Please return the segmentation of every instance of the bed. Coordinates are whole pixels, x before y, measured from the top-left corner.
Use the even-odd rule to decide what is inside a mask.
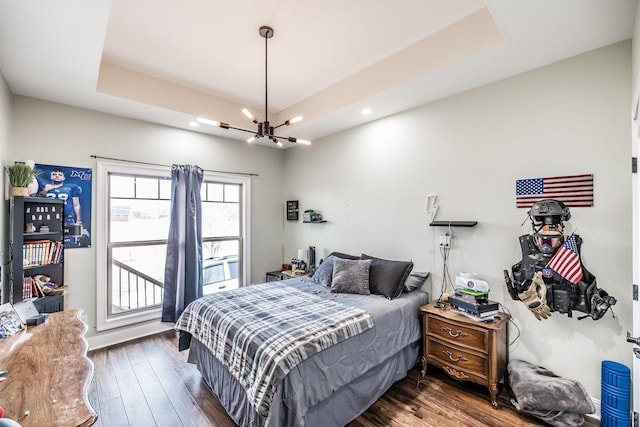
[[[366,410],[395,382],[404,377],[419,359],[421,340],[419,307],[429,302],[427,293],[419,288],[426,280],[428,273],[410,273],[413,264],[397,265],[394,274],[381,270],[380,259],[369,257],[366,285],[372,293],[384,281],[393,281],[391,295],[369,294],[368,290],[354,291],[353,283],[358,281],[357,275],[349,274],[339,280],[345,263],[342,258],[330,256],[313,276],[266,283],[209,295],[189,305],[176,324],[182,349],[189,347],[188,361],[195,364],[206,382],[232,419],[240,426],[290,426],[345,425]],[[259,369],[245,367],[249,363],[235,354],[228,357],[232,347],[246,347],[251,356],[261,360],[265,357],[255,353],[267,344],[251,342],[247,337],[258,336],[269,329],[264,313],[251,312],[262,302],[246,302],[249,289],[252,295],[262,295],[274,312],[281,313],[284,317],[274,323],[287,323],[300,312],[308,311],[319,317],[327,310],[341,315],[346,328],[326,327],[311,332],[322,337],[306,341],[302,351],[305,355],[284,368],[265,364],[265,371],[278,373],[266,388],[268,392],[261,393],[262,377],[255,375]],[[209,321],[248,309],[241,317],[252,319],[239,327],[226,318],[218,320],[218,326],[211,326]],[[233,339],[215,341],[209,337],[225,329],[232,329],[238,333]],[[296,332],[315,322],[302,319],[304,326],[292,327]],[[397,276],[401,278],[402,286],[398,293]],[[283,300],[280,306],[271,304],[277,300]],[[327,338],[325,331],[330,329],[332,334]],[[347,291],[339,286],[346,283]],[[284,315],[283,310],[294,310]]]

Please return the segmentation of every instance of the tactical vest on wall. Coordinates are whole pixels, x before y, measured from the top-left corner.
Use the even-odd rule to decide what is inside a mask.
[[[555,311],[572,317],[573,311],[579,311],[587,314],[577,319],[591,317],[595,320],[600,319],[612,305],[616,303],[615,298],[611,297],[603,289],[598,289],[595,276],[588,271],[580,260],[583,276],[578,283],[574,284],[562,277],[552,270],[546,267],[554,254],[544,254],[537,248],[533,235],[521,235],[519,239],[522,255],[522,260],[511,267],[511,275],[505,270],[505,279],[509,293],[512,299],[519,300],[518,294],[527,290],[535,273],[539,271],[542,272],[544,282],[547,288],[546,301],[551,311]],[[581,236],[574,234],[579,256],[582,242]]]

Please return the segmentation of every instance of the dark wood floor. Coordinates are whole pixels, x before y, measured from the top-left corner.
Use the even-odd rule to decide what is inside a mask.
[[[234,427],[235,425],[202,380],[200,375],[193,365],[186,363],[187,352],[178,353],[175,332],[161,334],[90,352],[89,356],[94,363],[95,371],[89,396],[92,405],[99,415],[96,426],[104,427],[137,426],[191,426]],[[406,378],[398,382],[380,399],[358,418],[350,423],[348,427],[413,426],[421,427],[442,426],[496,427],[513,426],[544,426],[545,424],[518,413],[510,406],[505,390],[501,393],[499,410],[494,410],[488,400],[488,392],[485,388],[464,382],[456,382],[440,371],[430,366],[427,378],[419,381],[419,369],[413,369]],[[596,421],[588,419],[584,426],[594,427],[600,424]]]

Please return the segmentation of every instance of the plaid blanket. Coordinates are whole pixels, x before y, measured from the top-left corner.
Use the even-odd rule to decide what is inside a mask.
[[[189,333],[209,348],[217,359],[227,366],[230,372],[244,387],[248,397],[260,415],[267,417],[278,382],[299,363],[316,353],[373,327],[371,316],[363,310],[319,297],[283,284],[266,283],[205,296],[191,303],[177,321],[175,328]]]

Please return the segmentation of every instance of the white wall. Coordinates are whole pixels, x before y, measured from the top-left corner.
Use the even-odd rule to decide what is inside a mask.
[[[462,271],[479,273],[491,283],[491,298],[503,303],[511,312],[521,334],[510,355],[512,359],[522,359],[545,366],[560,375],[579,380],[593,397],[600,397],[600,368],[602,359],[616,360],[630,367],[631,352],[624,335],[631,327],[631,200],[630,157],[631,43],[627,41],[588,53],[325,138],[308,147],[295,147],[285,152],[285,200],[299,200],[301,210],[318,209],[329,222],[324,224],[285,223],[285,259],[296,256],[296,248],[315,245],[320,259],[332,250],[414,261],[415,270],[432,271],[434,296],[438,297],[443,267],[438,247],[439,235],[446,230],[430,226],[425,209],[425,196],[437,193],[440,207],[436,220],[478,220],[477,228],[454,228],[449,271],[453,277]],[[511,299],[504,284],[503,271],[521,259],[517,237],[530,231],[529,221],[522,226],[527,210],[515,208],[515,183],[517,179],[587,173],[594,174],[595,207],[572,209],[571,223],[583,238],[582,258],[585,265],[597,278],[599,286],[618,298],[614,319],[610,313],[600,321],[580,320],[556,313],[549,319],[538,322],[522,303]],[[514,326],[510,329],[512,340],[518,333]]]
[[[0,176],[0,188],[3,194],[6,194],[5,187],[6,175],[4,172],[4,166],[10,163],[12,144],[11,145],[12,101],[12,97],[1,72],[0,73],[0,164],[3,170]],[[9,209],[9,204],[3,196],[0,211],[0,251],[0,259],[3,267],[1,276],[2,280],[2,285],[0,288],[2,291],[0,301],[4,303],[8,301],[9,297],[9,281],[6,279],[8,271],[4,266],[8,264],[5,258],[9,252],[8,245],[9,227],[7,217],[7,213]]]
[[[637,3],[633,35],[632,40],[632,72],[633,80],[632,80],[634,92],[632,93],[636,93],[638,89],[638,77],[640,73],[640,44],[636,42],[640,39],[640,0]]]
[[[17,96],[14,100],[13,113],[13,140],[15,160],[33,159],[36,163],[95,168],[96,162],[92,155],[165,165],[186,163],[197,164],[204,169],[256,173],[260,176],[252,178],[251,257],[251,279],[252,283],[264,281],[265,273],[280,266],[283,241],[283,211],[282,207],[283,155],[280,150],[157,125],[29,98]],[[66,308],[80,308],[85,312],[89,326],[88,337],[96,337],[96,311],[96,251],[94,247],[65,250],[65,283],[71,285],[65,300]],[[94,178],[92,208],[95,213],[95,182]],[[96,230],[96,215],[92,215],[92,230]]]

